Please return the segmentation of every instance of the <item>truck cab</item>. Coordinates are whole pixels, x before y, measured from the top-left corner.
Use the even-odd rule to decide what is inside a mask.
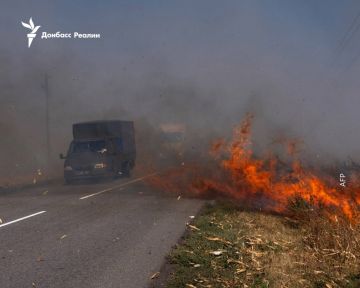
[[[73,134],[74,138],[71,142],[66,156],[60,155],[60,158],[65,159],[64,166],[64,177],[66,183],[70,183],[76,180],[98,178],[109,177],[130,176],[130,172],[135,166],[136,151],[135,146],[133,121],[95,121],[93,122],[78,123],[73,125]]]

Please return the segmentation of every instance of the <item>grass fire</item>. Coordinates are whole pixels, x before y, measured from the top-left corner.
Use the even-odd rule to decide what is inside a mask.
[[[299,141],[282,139],[275,142],[283,147],[284,154],[278,155],[268,150],[263,158],[254,152],[251,135],[254,116],[248,114],[239,126],[234,129],[231,140],[218,139],[212,143],[207,161],[183,165],[148,180],[151,184],[171,193],[188,196],[215,199],[189,227],[189,231],[182,241],[169,256],[169,262],[173,270],[167,287],[290,287],[322,287],[326,288],[339,287],[355,288],[360,286],[360,235],[359,216],[360,194],[359,184],[354,180],[344,186],[329,173],[302,162],[299,153]],[[352,171],[351,179],[357,179],[356,171]]]
[[[239,126],[234,128],[232,139],[228,142],[223,139],[214,140],[209,151],[210,158],[206,165],[192,164],[185,165],[180,168],[171,169],[164,174],[150,180],[153,185],[160,185],[164,190],[177,193],[187,193],[191,196],[208,197],[224,197],[234,199],[243,206],[249,208],[260,209],[269,212],[289,214],[289,206],[304,205],[312,209],[319,209],[333,220],[343,216],[351,221],[357,221],[359,216],[360,198],[360,183],[354,182],[350,183],[345,187],[339,184],[338,180],[313,167],[305,167],[300,160],[297,140],[277,140],[276,142],[283,147],[289,161],[281,160],[279,156],[268,150],[263,158],[256,156],[252,148],[251,131],[254,115],[248,114]]]

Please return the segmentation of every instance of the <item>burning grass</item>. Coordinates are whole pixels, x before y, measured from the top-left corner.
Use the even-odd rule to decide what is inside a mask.
[[[166,173],[149,179],[151,184],[171,194],[227,200],[233,205],[219,205],[210,208],[190,227],[191,233],[171,255],[171,262],[176,264],[176,271],[168,283],[168,287],[287,287],[291,288],[304,287],[344,287],[349,288],[360,287],[360,180],[359,174],[352,170],[350,183],[345,187],[340,185],[339,181],[323,171],[304,166],[300,161],[298,145],[299,141],[279,139],[275,142],[285,148],[286,161],[268,151],[263,158],[256,156],[252,150],[251,131],[253,116],[249,114],[235,130],[231,140],[220,139],[214,142],[210,150],[210,157],[201,163],[193,164],[186,163],[180,168],[169,169]]]
[[[310,215],[307,207],[297,207],[295,212],[290,204],[294,217],[289,218],[263,213],[242,210],[232,204],[222,203],[207,208],[201,216],[189,228],[190,232],[183,241],[171,254],[169,258],[171,263],[175,264],[175,269],[166,287],[272,287],[276,288],[281,287],[345,287],[349,288],[360,287],[360,226],[352,225],[345,219],[338,219],[334,222],[324,215]]]
[[[252,149],[251,131],[253,116],[249,114],[240,125],[234,129],[232,139],[228,142],[223,139],[215,141],[210,150],[211,157],[201,164],[190,164],[186,163],[184,167],[170,169],[164,174],[150,179],[151,184],[171,193],[182,194],[185,190],[187,195],[198,197],[223,197],[233,199],[239,202],[244,206],[270,212],[286,214],[289,200],[297,198],[302,199],[314,209],[320,209],[335,221],[337,215],[343,215],[351,221],[357,222],[359,217],[360,193],[360,181],[353,181],[349,187],[343,187],[333,178],[320,171],[304,167],[298,157],[298,141],[280,139],[275,142],[283,146],[289,160],[285,162],[269,151],[263,158],[256,157]]]

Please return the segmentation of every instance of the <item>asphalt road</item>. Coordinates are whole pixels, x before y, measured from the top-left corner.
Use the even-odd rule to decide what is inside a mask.
[[[181,236],[191,215],[195,215],[203,205],[202,201],[165,196],[159,191],[155,191],[144,183],[141,178],[134,177],[105,183],[72,185],[55,184],[47,187],[35,187],[9,193],[0,193],[0,217],[2,221],[0,225],[0,288],[46,288],[55,287],[70,288],[113,287],[133,288],[149,287],[151,275],[159,271],[166,255]]]

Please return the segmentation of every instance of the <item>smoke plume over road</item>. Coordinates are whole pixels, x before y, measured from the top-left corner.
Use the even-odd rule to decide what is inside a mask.
[[[351,60],[356,58],[356,40],[352,42],[348,51],[336,56],[334,52],[354,13],[355,2],[348,1],[346,5],[305,2],[295,9],[282,1],[272,7],[260,2],[250,1],[220,3],[215,1],[159,3],[157,9],[145,3],[129,3],[101,5],[84,1],[64,1],[60,4],[49,4],[45,1],[36,1],[31,5],[24,1],[3,1],[0,11],[0,130],[2,137],[0,143],[0,174],[3,182],[12,177],[37,173],[38,168],[47,171],[46,111],[45,74],[49,80],[48,100],[50,136],[50,172],[60,176],[62,164],[57,155],[66,150],[71,137],[71,123],[99,119],[134,119],[146,131],[151,135],[151,129],[157,129],[161,122],[183,122],[187,128],[187,141],[192,149],[203,151],[210,139],[230,136],[233,127],[249,112],[256,114],[253,139],[257,149],[261,150],[283,135],[301,139],[307,160],[322,163],[345,159],[349,156],[359,161],[358,95],[359,87],[357,79],[359,65]],[[42,31],[83,31],[89,33],[101,33],[101,39],[93,40],[40,39]],[[21,25],[21,21],[27,21],[30,15],[41,28],[31,47],[27,47],[26,31]]]

